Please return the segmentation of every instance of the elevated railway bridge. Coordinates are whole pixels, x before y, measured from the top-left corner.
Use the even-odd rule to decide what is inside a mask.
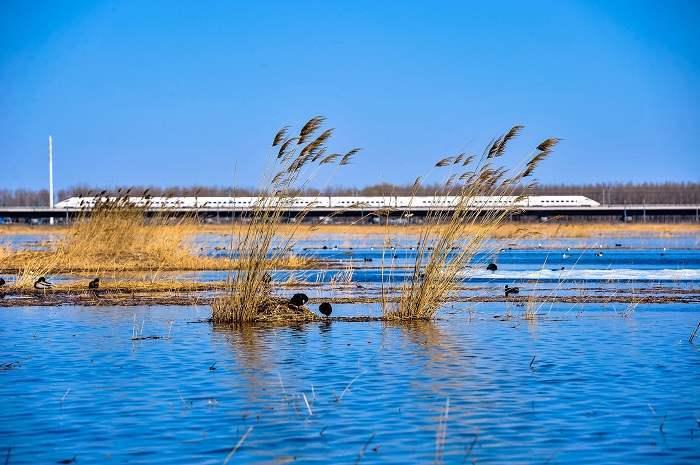
[[[700,204],[686,205],[675,205],[629,204],[624,205],[572,206],[540,206],[522,207],[510,217],[511,221],[534,222],[559,221],[584,222],[700,222]],[[413,222],[419,222],[431,211],[440,210],[449,211],[450,207],[433,207],[416,206],[377,210],[364,206],[339,208],[315,208],[287,207],[285,217],[291,221],[300,213],[306,211],[305,219],[312,222],[327,221],[340,223],[350,221],[376,222],[380,217],[387,216],[391,219]],[[80,215],[89,214],[89,210],[82,208],[60,207],[0,207],[0,223],[41,223],[53,218],[60,223],[69,222]],[[167,211],[170,215],[195,216],[200,220],[214,222],[226,222],[246,216],[250,211],[248,207],[228,207],[172,208],[148,208],[147,213],[153,215],[161,214]]]

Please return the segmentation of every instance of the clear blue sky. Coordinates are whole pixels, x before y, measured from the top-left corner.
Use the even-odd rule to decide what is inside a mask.
[[[47,184],[46,139],[50,133],[55,138],[57,188],[80,184],[257,185],[275,129],[287,123],[300,123],[314,114],[324,114],[337,130],[337,148],[365,147],[363,155],[334,182],[347,186],[382,182],[409,183],[438,157],[464,150],[479,151],[488,140],[518,122],[527,126],[517,153],[550,135],[565,139],[553,158],[543,165],[537,177],[543,182],[649,181],[699,181],[700,172],[700,1],[427,2],[359,1],[336,2],[130,1],[1,1],[0,10],[0,188],[43,187]]]

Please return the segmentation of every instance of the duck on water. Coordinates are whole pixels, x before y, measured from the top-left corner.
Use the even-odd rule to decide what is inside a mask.
[[[53,284],[46,280],[45,276],[40,276],[34,283],[33,287],[36,289],[49,289],[53,287]]]
[[[512,286],[505,285],[504,292],[506,298],[510,296],[512,294],[518,294],[520,290],[519,287],[514,287],[516,286],[510,287]]]
[[[328,317],[331,315],[332,311],[332,305],[328,302],[324,302],[319,305],[319,312],[325,316]]]

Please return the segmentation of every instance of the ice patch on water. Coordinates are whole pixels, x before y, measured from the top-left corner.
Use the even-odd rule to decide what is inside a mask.
[[[652,270],[630,269],[579,269],[574,268],[562,270],[541,269],[537,270],[500,270],[494,273],[481,270],[471,270],[461,273],[460,277],[466,279],[489,280],[528,280],[551,281],[681,281],[700,281],[700,269],[658,269]]]

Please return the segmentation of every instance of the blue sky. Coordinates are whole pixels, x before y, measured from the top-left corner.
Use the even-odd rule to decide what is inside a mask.
[[[341,150],[359,146],[365,149],[358,161],[330,183],[361,186],[378,182],[410,183],[439,157],[465,150],[479,152],[489,139],[517,123],[527,126],[523,137],[513,148],[513,159],[520,159],[540,140],[552,135],[565,139],[553,157],[542,165],[537,177],[544,183],[615,181],[700,181],[700,3],[693,1],[446,2],[374,1],[330,2],[280,2],[70,1],[32,2],[3,0],[0,11],[0,188],[43,187],[47,184],[46,139],[50,133],[55,138],[56,188],[79,184],[258,185],[275,129],[285,124],[298,124],[321,113],[337,131],[333,146]]]

